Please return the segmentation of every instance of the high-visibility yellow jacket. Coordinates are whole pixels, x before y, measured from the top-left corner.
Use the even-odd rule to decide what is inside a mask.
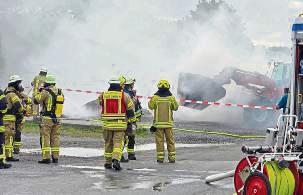
[[[7,112],[7,101],[5,96],[2,90],[0,90],[0,133],[1,133],[5,132],[5,128],[3,124],[3,117],[6,112]]]
[[[173,126],[173,111],[177,111],[179,106],[179,105],[174,96],[161,97],[157,95],[153,95],[151,99],[148,104],[149,109],[154,110],[154,117],[153,126],[157,128],[172,128]]]
[[[46,79],[46,76],[40,75],[36,76],[35,76],[31,84],[32,84],[33,88],[33,95],[39,92],[39,88],[42,87]]]
[[[107,92],[102,92],[98,99],[102,109],[101,114],[102,125],[105,130],[126,130],[128,122],[132,123],[136,123],[136,118],[134,112],[134,104],[129,95],[121,91],[105,91]]]
[[[23,93],[19,93],[16,95],[18,95],[22,102],[21,102],[25,110],[25,116],[28,117],[31,115],[32,111],[32,99],[27,95]]]
[[[57,102],[57,101],[50,92],[54,93],[55,96],[60,95],[64,97],[64,95],[61,89],[57,89],[55,86],[51,86],[43,89],[42,92],[35,93],[34,96],[34,103],[42,105],[42,118],[47,119],[52,119],[53,121],[58,118],[57,113],[56,115],[57,106],[59,106],[59,104],[62,106],[64,102],[64,100],[61,102]],[[62,115],[58,116],[61,117],[61,116]]]
[[[20,117],[23,118],[24,112],[24,108],[21,102],[21,100],[17,94],[19,93],[16,89],[12,87],[8,87],[5,91],[4,93],[5,93],[7,101],[7,111],[3,119],[5,121],[9,121],[14,122],[16,121],[16,117]]]

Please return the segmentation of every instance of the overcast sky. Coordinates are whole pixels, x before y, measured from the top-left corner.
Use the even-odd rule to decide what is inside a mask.
[[[242,19],[245,24],[247,35],[252,39],[255,44],[263,44],[277,46],[289,46],[290,42],[290,31],[291,25],[295,17],[301,12],[303,12],[303,0],[224,0],[229,4],[235,9],[236,9],[237,13]],[[198,0],[168,0],[164,1],[160,0],[153,0],[156,2],[161,2],[161,6],[165,7],[167,11],[168,17],[181,17],[187,14],[189,10],[194,8]]]

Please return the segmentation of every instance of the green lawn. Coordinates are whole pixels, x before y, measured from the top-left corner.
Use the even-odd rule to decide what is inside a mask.
[[[102,136],[102,128],[97,126],[78,125],[66,124],[62,124],[61,131],[61,135],[64,135],[76,137],[98,137]],[[27,121],[24,128],[23,133],[39,133],[39,124],[36,122]],[[143,126],[139,125],[139,127],[137,131],[136,130],[136,135],[139,137],[144,138],[148,137],[150,134],[147,126]]]

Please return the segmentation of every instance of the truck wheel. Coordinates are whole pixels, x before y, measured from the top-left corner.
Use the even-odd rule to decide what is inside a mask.
[[[248,177],[245,183],[244,188],[243,195],[271,195],[271,187],[268,178],[263,174],[259,172],[254,172]]]
[[[250,170],[250,166],[254,166],[257,163],[258,159],[256,156],[247,156],[249,157],[244,157],[238,164],[235,170],[234,177],[234,187],[237,194],[238,195],[242,195],[243,189],[246,179],[247,178],[249,177],[251,171]]]
[[[274,122],[275,122],[275,113],[271,110],[250,109],[249,109],[244,109],[244,120],[245,124],[247,124],[251,126],[265,125],[265,126],[270,124]]]

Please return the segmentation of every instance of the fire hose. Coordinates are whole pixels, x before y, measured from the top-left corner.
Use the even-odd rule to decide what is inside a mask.
[[[229,137],[243,139],[262,139],[266,138],[265,136],[257,135],[243,135],[235,134],[224,132],[213,131],[205,130],[197,130],[181,128],[173,128],[173,130],[181,132],[193,133],[202,134],[215,135]],[[148,128],[150,127],[146,124],[142,124],[138,126],[144,128]]]
[[[204,130],[198,130],[182,128],[173,128],[173,130],[180,132],[192,133],[199,134],[204,134],[221,136],[234,138],[243,139],[264,139],[265,137],[266,136],[256,135],[245,135],[235,134],[231,133],[214,131]],[[89,122],[102,123],[101,120],[97,119],[92,119],[74,118],[61,118],[61,120],[66,121],[82,121]],[[139,123],[138,126],[138,128],[148,129],[150,128],[150,124]]]

